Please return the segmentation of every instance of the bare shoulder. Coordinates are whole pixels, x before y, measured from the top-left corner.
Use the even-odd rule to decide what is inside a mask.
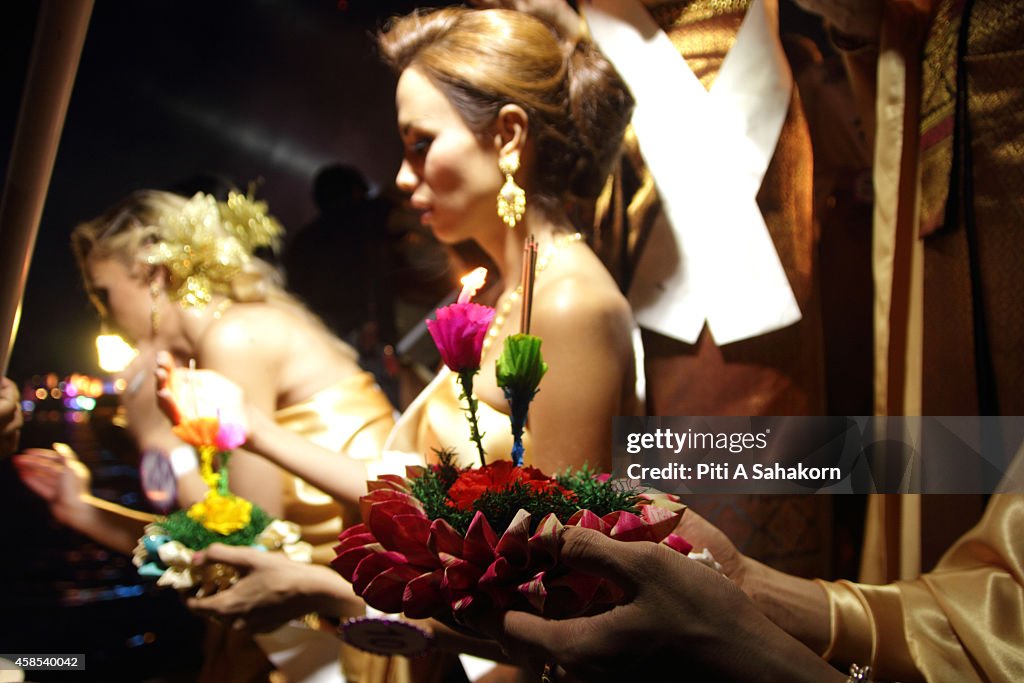
[[[632,329],[632,313],[628,302],[619,290],[613,279],[595,255],[583,244],[559,254],[545,273],[538,275],[538,284],[533,305],[533,314],[538,325],[546,328],[565,327],[578,332],[627,333]]]
[[[224,311],[221,317],[210,324],[199,343],[200,354],[206,365],[227,358],[233,358],[237,361],[270,362],[286,350],[290,331],[294,326],[294,322],[288,313],[266,303],[247,303],[233,306]]]

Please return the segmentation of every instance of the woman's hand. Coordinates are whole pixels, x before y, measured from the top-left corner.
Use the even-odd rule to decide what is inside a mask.
[[[24,453],[14,456],[13,462],[20,477],[27,487],[46,501],[54,518],[63,524],[75,527],[75,522],[81,518],[83,512],[89,507],[91,474],[72,449],[64,444],[54,443],[54,450],[42,449],[27,449]]]
[[[0,380],[0,458],[6,457],[17,449],[20,429],[24,423],[20,407],[18,391],[16,383],[3,376]]]
[[[687,509],[673,532],[690,542],[696,551],[707,549],[721,566],[723,573],[743,590],[750,563],[748,558],[739,552],[731,540],[719,529],[691,509]]]
[[[14,466],[25,485],[46,501],[54,518],[59,522],[119,552],[130,554],[144,530],[145,525],[156,520],[154,516],[97,498],[90,493],[91,473],[69,446],[56,442],[53,450],[29,449],[13,458]]]
[[[523,612],[492,613],[479,616],[473,625],[494,636],[517,661],[537,665],[538,661],[561,666],[572,680],[632,680],[640,671],[671,672],[684,678],[745,681],[751,680],[840,681],[846,678],[768,620],[734,584],[716,572],[661,545],[644,542],[619,542],[589,528],[569,527],[563,532],[560,559],[568,566],[603,576],[621,586],[629,597],[625,603],[598,615],[554,621]]]
[[[780,572],[742,554],[723,532],[692,510],[687,509],[675,531],[693,545],[696,550],[707,548],[722,567],[723,573],[750,598],[762,613],[778,626],[816,652],[824,652],[830,638],[830,621],[828,603],[823,589],[815,582]]]
[[[156,366],[156,351],[142,347],[134,360],[121,374],[125,382],[125,390],[118,396],[125,415],[128,430],[142,449],[157,448],[169,451],[170,438],[170,424],[158,408],[156,396],[156,383],[153,377],[153,373]]]
[[[361,608],[362,602],[353,593],[349,584],[330,568],[292,561],[280,553],[272,553],[244,547],[235,547],[215,544],[194,556],[194,563],[199,566],[221,563],[234,567],[243,577],[234,585],[211,596],[193,598],[188,601],[188,607],[195,613],[229,623],[235,629],[256,632],[267,632],[275,629],[291,620],[313,612],[334,616]]]

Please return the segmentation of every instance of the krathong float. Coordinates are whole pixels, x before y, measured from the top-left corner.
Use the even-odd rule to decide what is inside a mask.
[[[216,374],[192,368],[179,370],[162,363],[166,381],[160,392],[165,412],[172,418],[174,434],[197,451],[199,472],[208,489],[203,498],[186,509],[176,511],[148,525],[133,554],[133,561],[141,575],[156,578],[158,585],[187,590],[198,587],[202,590],[223,588],[238,578],[235,570],[220,563],[193,567],[193,554],[215,543],[239,546],[251,546],[270,551],[281,551],[293,560],[310,562],[312,546],[300,540],[300,528],[292,522],[274,519],[257,505],[230,490],[227,466],[233,450],[245,443],[247,436],[246,422],[240,409],[242,405],[240,388]],[[224,412],[235,406],[239,413],[233,415]]]
[[[385,613],[402,613],[410,618],[437,618],[449,624],[459,625],[471,609],[521,609],[555,619],[606,610],[624,599],[621,589],[604,578],[570,569],[559,562],[560,533],[565,526],[583,526],[624,542],[651,541],[688,555],[693,546],[673,532],[686,508],[673,495],[643,492],[587,468],[552,476],[525,464],[522,437],[530,404],[548,367],[541,355],[541,339],[528,333],[535,257],[528,242],[524,266],[524,311],[520,333],[508,336],[496,365],[497,382],[508,400],[514,444],[508,459],[486,459],[476,421],[477,400],[472,396],[472,379],[480,369],[483,340],[496,311],[469,300],[475,290],[465,290],[456,303],[440,309],[428,327],[446,365],[459,376],[472,437],[480,457],[479,468],[457,468],[453,451],[438,451],[436,464],[407,467],[405,476],[384,475],[368,483],[369,493],[360,499],[362,523],[342,531],[332,565],[370,606]],[[342,627],[347,641],[381,653],[415,654],[407,644],[417,639],[404,636],[410,625],[399,623],[389,631],[360,618]],[[388,639],[402,644],[389,650]]]

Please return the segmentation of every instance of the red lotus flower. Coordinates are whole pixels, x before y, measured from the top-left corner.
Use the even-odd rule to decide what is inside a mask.
[[[509,460],[501,460],[481,468],[464,471],[447,491],[452,505],[463,510],[473,509],[473,503],[484,493],[488,491],[499,492],[507,489],[517,482],[537,493],[558,492],[571,497],[573,493],[565,489],[538,469],[531,467],[517,467]]]
[[[457,373],[480,368],[482,346],[486,334],[495,314],[494,308],[473,303],[456,303],[436,310],[436,320],[427,320],[426,324],[446,366]]]
[[[428,520],[421,502],[409,493],[409,479],[421,476],[424,468],[408,468],[408,479],[390,475],[369,483],[370,493],[360,499],[364,523],[349,528],[341,533],[332,566],[353,584],[354,589],[369,605],[386,612],[403,612],[411,618],[438,617],[444,619],[459,615],[479,601],[504,609],[521,609],[553,618],[564,618],[614,605],[622,600],[622,590],[603,578],[568,569],[559,563],[559,538],[562,527],[576,525],[597,530],[617,540],[661,542],[684,554],[692,548],[686,541],[671,533],[679,521],[684,506],[641,504],[638,515],[620,511],[599,517],[586,509],[576,513],[563,525],[552,513],[544,517],[531,535],[531,515],[521,509],[500,538],[479,510],[463,536],[442,519]],[[522,479],[496,462],[488,476],[497,480],[545,483],[532,473],[521,473]]]

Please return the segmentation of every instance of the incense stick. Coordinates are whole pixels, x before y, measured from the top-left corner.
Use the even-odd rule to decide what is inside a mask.
[[[537,255],[537,242],[531,233],[524,245],[522,287],[523,285],[523,300],[520,330],[524,334],[529,334],[531,318],[533,292],[536,273]]]

